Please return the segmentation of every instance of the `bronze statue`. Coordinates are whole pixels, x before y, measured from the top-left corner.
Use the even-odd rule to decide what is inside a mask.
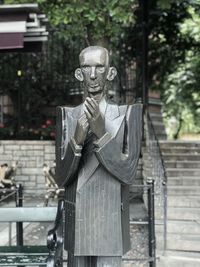
[[[140,151],[142,116],[142,104],[136,104],[119,106],[113,103],[109,103],[106,97],[106,82],[114,79],[117,73],[115,68],[109,66],[109,53],[104,47],[92,46],[83,50],[79,55],[80,67],[75,72],[75,76],[84,86],[85,102],[75,108],[63,107],[57,107],[56,161],[56,181],[59,186],[65,187],[65,248],[68,252],[68,267],[117,267],[121,266],[121,256],[130,249],[129,220],[129,185],[133,183],[137,168]]]

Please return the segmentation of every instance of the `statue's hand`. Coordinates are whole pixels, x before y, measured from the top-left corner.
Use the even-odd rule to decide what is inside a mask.
[[[96,100],[92,98],[87,97],[85,103],[86,109],[85,113],[88,120],[89,125],[91,130],[97,137],[97,138],[101,138],[105,133],[105,122],[103,117],[99,109],[99,106]]]
[[[85,115],[85,114],[78,119],[75,131],[74,138],[77,144],[79,145],[83,145],[86,138],[89,126],[87,119]]]

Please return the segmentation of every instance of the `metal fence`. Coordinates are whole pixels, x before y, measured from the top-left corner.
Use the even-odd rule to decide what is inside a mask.
[[[155,189],[154,199],[155,203],[155,216],[156,224],[160,225],[162,234],[160,242],[161,246],[161,250],[164,252],[167,246],[167,177],[164,163],[159,143],[148,111],[147,111],[145,115],[145,120],[146,142],[146,151],[144,151],[144,161],[143,159],[144,167],[144,179],[148,182],[149,179],[154,181]]]
[[[59,36],[59,29],[49,29],[49,41],[44,46],[42,52],[38,53],[16,53],[0,54],[0,122],[10,128],[14,138],[18,138],[22,135],[29,139],[25,132],[29,129],[37,131],[45,124],[46,120],[50,119],[54,121],[55,117],[55,107],[58,105],[77,105],[81,102],[83,91],[79,82],[75,81],[74,72],[78,65],[78,55],[84,47],[84,43],[79,40],[71,41],[70,42]],[[108,86],[109,97],[119,103],[129,103],[133,102],[136,92],[136,60],[134,57],[130,60],[126,59],[120,53],[120,48],[113,56],[115,56],[115,62],[118,72],[118,74],[114,82]],[[0,139],[5,139],[8,134],[2,135],[2,130],[0,130]],[[38,139],[36,135],[34,139]]]

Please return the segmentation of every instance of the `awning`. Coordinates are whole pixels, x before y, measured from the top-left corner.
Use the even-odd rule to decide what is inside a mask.
[[[30,51],[41,50],[42,43],[48,41],[48,33],[44,24],[47,20],[45,15],[40,13],[39,9],[37,4],[22,4],[20,5],[0,5],[0,52],[3,52],[11,50],[14,51],[19,49],[23,51]]]

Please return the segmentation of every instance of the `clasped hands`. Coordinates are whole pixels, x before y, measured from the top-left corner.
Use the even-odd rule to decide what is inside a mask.
[[[85,105],[86,109],[83,116],[82,116],[78,119],[74,137],[75,140],[78,145],[83,145],[87,135],[89,128],[95,134],[97,138],[101,138],[105,133],[105,123],[104,118],[103,118],[99,109],[99,105],[95,99],[88,97],[87,97],[85,101]]]

